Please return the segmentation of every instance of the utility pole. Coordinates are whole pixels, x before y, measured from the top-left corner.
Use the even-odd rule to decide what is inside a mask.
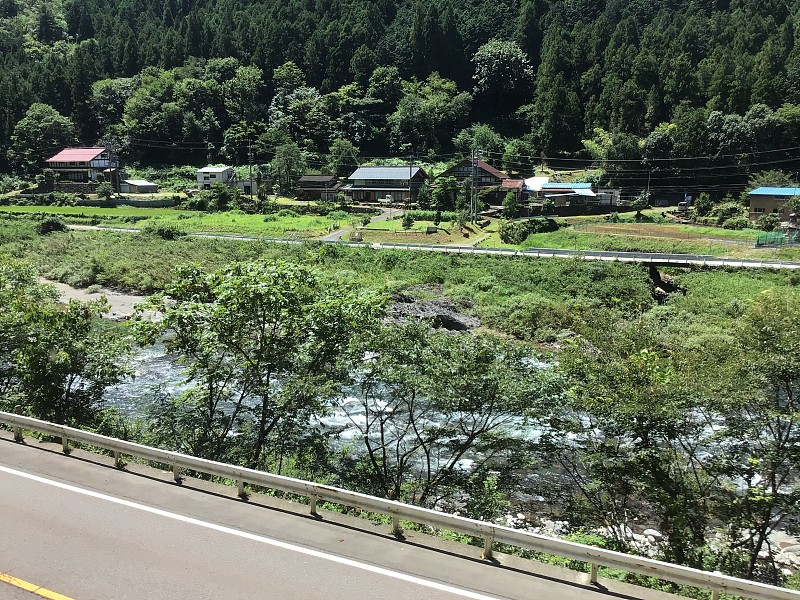
[[[252,169],[253,155],[251,141],[252,140],[248,139],[248,151],[249,173],[249,179],[250,199],[251,207],[253,202],[253,182]]]
[[[406,207],[408,211],[411,209],[412,195],[412,172],[413,164],[412,166],[413,155],[409,154],[409,181],[408,179],[409,187],[409,191],[407,205]]]
[[[475,217],[476,199],[476,179],[477,175],[476,154],[475,148],[473,146],[471,157],[471,167],[470,190],[470,212],[471,222],[474,223],[476,219]]]

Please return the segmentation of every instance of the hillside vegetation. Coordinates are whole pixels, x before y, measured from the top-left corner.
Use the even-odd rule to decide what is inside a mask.
[[[42,157],[67,142],[108,143],[128,160],[181,163],[223,160],[244,165],[251,143],[256,164],[283,157],[277,178],[298,167],[332,170],[344,175],[360,156],[440,156],[481,148],[484,158],[506,169],[532,173],[542,156],[592,160],[604,166],[611,184],[644,184],[649,173],[652,188],[679,191],[692,184],[711,191],[741,187],[749,172],[777,166],[792,170],[800,135],[800,51],[795,30],[800,2],[741,0],[662,0],[651,2],[514,0],[453,2],[442,0],[299,2],[219,0],[153,0],[32,2],[1,0],[0,11],[0,148],[15,169],[35,169]]]

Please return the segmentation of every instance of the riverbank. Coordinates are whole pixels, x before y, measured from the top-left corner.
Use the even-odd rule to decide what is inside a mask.
[[[102,316],[112,320],[124,320],[130,318],[133,314],[135,306],[145,300],[145,296],[121,293],[105,288],[99,288],[95,285],[90,288],[76,288],[63,283],[42,278],[40,281],[54,286],[58,292],[60,301],[66,303],[73,299],[85,302],[98,300],[105,296],[111,309]]]

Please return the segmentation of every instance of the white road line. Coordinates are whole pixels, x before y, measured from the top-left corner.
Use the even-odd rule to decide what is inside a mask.
[[[475,600],[499,600],[498,598],[459,588],[396,571],[296,545],[259,535],[235,529],[152,507],[63,483],[0,465],[0,471],[9,474],[98,499],[179,521],[247,539],[291,551],[404,581]]]

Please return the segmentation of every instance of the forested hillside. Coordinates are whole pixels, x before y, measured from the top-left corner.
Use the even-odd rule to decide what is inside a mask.
[[[527,172],[543,157],[602,162],[612,183],[652,180],[655,186],[678,189],[690,184],[712,191],[741,184],[751,172],[772,168],[795,169],[800,133],[800,0],[465,0],[315,0],[88,0],[44,1],[0,0],[0,151],[11,169],[32,169],[46,152],[68,141],[112,144],[127,161],[165,162],[246,161],[249,139],[257,162],[272,161],[277,146],[296,143],[312,167],[345,167],[355,156],[446,156],[480,147],[485,158],[509,170]]]

